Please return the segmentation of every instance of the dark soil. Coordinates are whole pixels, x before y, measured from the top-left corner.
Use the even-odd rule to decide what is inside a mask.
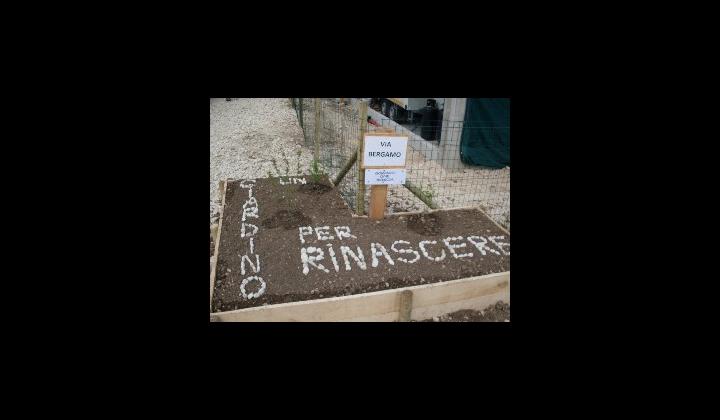
[[[441,218],[436,214],[417,214],[408,216],[406,224],[408,229],[422,235],[436,235],[441,232],[442,224]]]
[[[510,305],[504,302],[497,302],[496,304],[482,311],[468,310],[461,310],[432,319],[426,319],[419,322],[504,322],[510,320]]]
[[[281,226],[286,230],[298,228],[300,226],[307,226],[312,220],[299,211],[295,210],[279,210],[272,216],[263,220],[260,226],[271,229]]]
[[[282,184],[268,179],[258,179],[251,191],[257,202],[258,218],[247,216],[245,223],[254,223],[258,228],[251,245],[248,237],[241,237],[243,205],[249,198],[249,189],[240,187],[240,181],[229,181],[227,185],[213,300],[212,312],[225,311],[263,305],[347,295],[462,278],[506,271],[510,270],[510,237],[479,211],[471,210],[443,211],[420,215],[391,215],[380,221],[373,221],[363,217],[353,217],[337,190],[330,187],[326,176],[322,186],[314,186],[306,175],[307,184]],[[505,236],[507,255],[488,252],[483,256],[466,238],[472,236]],[[311,247],[322,249],[324,256],[319,262],[328,272],[309,266],[309,272],[304,275],[300,249],[304,248],[312,255]],[[266,288],[259,297],[245,298],[241,292],[242,281],[253,275],[262,278]],[[349,256],[350,271],[346,269],[340,246],[347,246],[356,254],[362,252],[366,266],[365,271]],[[464,238],[450,243],[467,245],[454,251],[458,254],[473,252],[473,256],[454,258],[442,239],[459,236]],[[377,257],[378,266],[372,267],[371,243],[381,244],[395,264],[390,264],[383,255]],[[410,242],[398,248],[412,247],[418,253],[419,259],[412,253],[397,253],[390,248],[398,240]],[[425,246],[430,257],[446,255],[440,262],[424,257],[419,248],[419,241],[437,241]],[[259,280],[251,280],[245,286],[246,295],[258,291],[261,285]],[[334,227],[348,227],[353,238],[338,238]],[[259,272],[255,273],[246,258],[244,275],[240,264],[246,254],[254,266],[259,259]],[[298,227],[312,226],[312,234],[301,236]],[[333,236],[327,240],[319,239],[315,228],[328,227],[320,230],[320,236]],[[330,248],[334,253],[338,266],[336,270],[330,256]],[[414,263],[401,262],[398,258],[417,259]]]
[[[310,179],[307,184],[303,184],[299,185],[298,191],[302,193],[309,194],[324,194],[332,190],[333,188],[332,186],[324,183],[314,183]]]

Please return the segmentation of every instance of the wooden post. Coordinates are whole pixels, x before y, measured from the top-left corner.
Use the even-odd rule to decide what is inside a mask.
[[[373,220],[380,220],[384,218],[384,216],[387,200],[387,195],[388,185],[371,185],[370,203],[369,218]]]
[[[364,135],[367,129],[367,102],[363,100],[359,104],[359,113],[360,117],[359,124],[359,133],[357,154],[358,160],[358,185],[356,201],[356,213],[359,215],[364,215],[365,185],[365,172],[360,163],[362,162]]]
[[[380,220],[384,218],[384,214],[387,203],[387,197],[388,185],[371,185],[370,204],[369,218],[373,220]],[[388,128],[379,128],[374,131],[375,134],[386,134],[390,135],[395,134],[395,130]]]
[[[351,156],[344,166],[340,171],[335,179],[334,178],[333,184],[337,186],[351,168],[356,161],[358,156],[357,149]]]
[[[298,98],[299,102],[299,119],[301,128],[303,128],[303,135],[305,139],[304,129],[303,112],[303,98]]]
[[[399,311],[398,322],[409,322],[411,319],[413,292],[410,290],[405,290],[400,293]]]
[[[314,143],[314,160],[319,161],[319,148],[320,138],[319,140],[320,132],[320,124],[321,126],[320,119],[321,119],[320,114],[320,98],[314,98],[315,112],[315,120]]]
[[[438,209],[437,205],[432,201],[431,197],[426,196],[419,187],[416,186],[409,181],[406,180],[406,183],[402,185],[411,192],[423,202],[431,209]]]
[[[341,102],[339,103],[338,108],[337,115],[338,113],[338,118],[340,121],[340,127],[339,140],[341,145],[344,146],[346,141],[345,132],[345,124],[344,126],[345,117],[344,119],[345,114],[343,110],[344,105],[343,98],[341,98]]]

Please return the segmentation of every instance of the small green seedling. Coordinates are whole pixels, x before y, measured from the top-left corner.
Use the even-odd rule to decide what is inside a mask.
[[[318,160],[314,159],[311,166],[310,173],[312,179],[314,183],[318,184],[320,181],[321,176],[325,174],[324,173],[319,167]]]

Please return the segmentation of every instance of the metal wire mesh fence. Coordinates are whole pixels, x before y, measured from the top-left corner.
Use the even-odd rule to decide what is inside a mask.
[[[303,98],[292,98],[304,135],[304,145],[314,151],[320,167],[328,175],[331,180],[335,180],[345,166],[355,155],[361,128],[357,101],[342,103],[333,99]],[[355,161],[349,165],[342,180],[337,185],[343,197],[351,209],[355,210],[357,206],[358,180],[358,165]]]
[[[478,207],[501,225],[510,228],[510,167],[496,169],[465,164],[460,158],[461,142],[464,132],[492,139],[509,133],[509,128],[476,123],[470,127],[462,121],[423,121],[423,125],[409,123],[401,125],[367,106],[367,102],[354,99],[341,101],[337,98],[291,98],[304,133],[305,146],[313,150],[320,166],[331,180],[339,180],[338,187],[344,199],[356,213],[362,213],[369,205],[369,189],[365,187],[355,154],[362,137],[361,133],[379,130],[391,130],[395,133],[408,136],[408,150],[406,164],[406,183],[402,185],[391,185],[388,190],[388,208],[390,212],[421,211],[436,208]],[[426,136],[438,140],[425,140]],[[435,134],[427,135],[436,129]]]

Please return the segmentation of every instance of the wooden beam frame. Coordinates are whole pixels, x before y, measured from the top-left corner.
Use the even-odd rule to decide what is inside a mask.
[[[219,214],[218,226],[216,235],[215,236],[215,244],[214,254],[211,261],[212,267],[210,275],[210,308],[212,308],[212,299],[216,275],[217,264],[223,217],[225,204],[225,195],[227,187],[228,179],[219,181],[219,191],[221,203]]]
[[[353,295],[254,307],[232,311],[212,313],[212,317],[221,322],[329,322],[342,321],[357,322],[380,321],[390,322],[405,318],[403,312],[407,313],[407,306],[409,301],[411,320],[422,320],[464,309],[483,310],[499,301],[510,302],[510,271],[461,279]],[[408,300],[405,290],[412,292],[412,299]]]

